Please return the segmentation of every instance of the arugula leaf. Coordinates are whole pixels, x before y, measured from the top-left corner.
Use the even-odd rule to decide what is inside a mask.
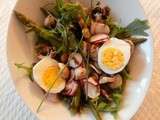
[[[42,39],[50,42],[51,44],[52,45],[56,47],[57,48],[59,48],[61,45],[59,41],[58,40],[58,34],[53,30],[49,30],[44,28],[40,28],[42,29],[38,32],[37,31],[37,36],[38,36]]]
[[[108,16],[105,22],[109,27],[110,28],[110,32],[109,36],[112,37],[116,37],[120,39],[122,39],[130,37],[131,35],[126,28],[121,26],[116,23],[115,22],[112,16]]]
[[[145,32],[145,30],[149,29],[148,22],[149,21],[145,20],[136,19],[131,23],[125,28],[129,31],[129,33],[132,35],[137,35],[148,36],[148,33]]]
[[[106,101],[104,102],[105,101],[100,101],[98,105],[96,106],[98,111],[107,112],[111,112],[115,119],[119,118],[118,117],[118,114],[117,114],[120,108],[122,98],[122,94],[118,92],[113,92],[112,95],[112,99],[113,99],[112,103],[107,103]]]
[[[54,8],[53,14],[58,18],[62,21],[61,22],[64,26],[72,23],[75,21],[76,21],[76,20],[79,15],[83,16],[84,14],[84,12],[82,8],[79,4],[75,3],[66,3],[62,0],[58,1],[60,0],[56,0],[56,6]]]
[[[111,31],[109,35],[111,36],[109,37],[116,37],[120,39],[124,39],[129,38],[134,35],[147,36],[148,36],[147,32],[144,31],[147,30],[149,28],[148,23],[146,20],[135,19],[135,20],[125,27],[119,26],[121,25],[116,24],[112,18],[113,17],[108,17],[106,21],[106,24],[110,27],[110,31]]]
[[[122,98],[122,94],[117,92],[116,92],[112,94],[112,95],[113,100],[119,109],[120,105]]]
[[[32,67],[28,67],[23,64],[24,63],[19,64],[15,63],[15,65],[18,69],[22,69],[26,71],[28,76],[29,76],[30,80],[33,81],[32,74]]]
[[[124,39],[130,37],[131,35],[128,31],[128,30],[120,26],[116,25],[115,25],[111,27],[111,30],[110,37],[116,37],[120,39]]]
[[[58,21],[58,25],[59,23],[60,25],[56,27],[58,33],[59,33],[62,40],[61,41],[62,44],[60,48],[59,46],[58,53],[62,52],[65,53],[70,51],[74,51],[76,48],[78,40],[77,39],[74,33],[70,30],[68,26],[64,26],[60,23]]]
[[[75,27],[74,24],[77,23],[77,18],[82,15],[84,14],[84,12],[80,5],[76,3],[65,3],[64,0],[56,0],[56,5],[54,6],[54,10],[52,10],[52,14],[57,17],[57,25],[55,29],[51,31],[55,31],[57,36],[57,42],[62,44],[59,45],[59,47],[56,47],[58,52],[58,53],[65,52],[74,51],[76,48],[78,40],[75,34],[73,30],[72,32],[72,26],[73,28]],[[45,36],[49,38],[50,40],[50,36]],[[57,45],[56,41],[55,44]],[[81,29],[78,30],[81,31]],[[54,44],[54,41],[53,42]]]

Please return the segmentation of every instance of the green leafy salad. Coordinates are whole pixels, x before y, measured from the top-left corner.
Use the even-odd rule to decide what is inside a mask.
[[[90,7],[86,7],[78,3],[69,2],[65,2],[62,0],[56,0],[56,2],[41,7],[40,9],[44,15],[44,22],[40,25],[16,10],[15,14],[17,18],[24,26],[27,32],[34,32],[37,38],[34,45],[35,51],[35,60],[32,66],[28,67],[22,64],[14,64],[19,68],[26,70],[29,76],[29,78],[39,86],[44,93],[44,97],[37,107],[37,111],[38,113],[43,103],[50,96],[57,96],[59,100],[64,102],[71,112],[75,114],[81,112],[83,108],[87,108],[91,110],[97,120],[103,120],[99,113],[109,112],[113,114],[116,119],[117,114],[121,107],[122,97],[125,86],[127,80],[131,80],[132,78],[129,72],[128,64],[134,52],[136,46],[146,41],[147,32],[146,31],[149,27],[146,20],[135,19],[135,20],[126,26],[122,26],[115,21],[111,14],[111,10],[108,6],[102,7],[101,3],[92,1]]]

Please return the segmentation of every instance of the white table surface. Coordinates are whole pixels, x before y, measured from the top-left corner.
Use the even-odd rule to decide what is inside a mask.
[[[8,25],[9,21],[9,17],[13,7],[14,7],[16,0],[0,0],[0,54],[1,52],[0,59],[0,120],[37,120],[37,119],[29,110],[18,95],[11,80],[8,76],[9,76],[7,70],[9,68],[4,68],[4,64],[7,64],[6,61],[5,53],[3,52],[5,48],[6,42],[6,38]]]

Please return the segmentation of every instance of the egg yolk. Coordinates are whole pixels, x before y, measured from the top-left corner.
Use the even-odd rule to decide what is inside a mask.
[[[60,77],[58,77],[58,75],[60,71],[60,69],[56,66],[57,67],[53,66],[51,66],[47,68],[44,72],[42,78],[44,84],[49,90],[50,87],[54,88],[58,87],[63,79]]]
[[[115,70],[120,68],[124,63],[124,56],[122,52],[118,49],[110,47],[110,48],[105,49],[103,53],[102,63],[110,69]]]

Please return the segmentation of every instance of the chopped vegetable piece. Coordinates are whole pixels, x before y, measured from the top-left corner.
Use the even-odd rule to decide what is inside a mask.
[[[92,112],[96,119],[97,120],[102,120],[102,119],[98,111],[92,102],[92,101],[89,100],[89,105]]]

